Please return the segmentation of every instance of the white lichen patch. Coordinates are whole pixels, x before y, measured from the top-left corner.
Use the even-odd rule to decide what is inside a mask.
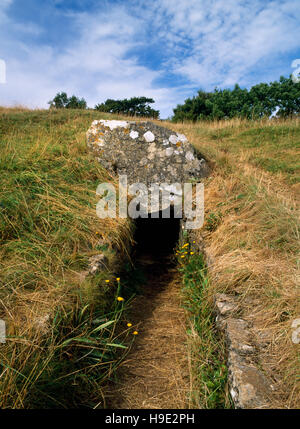
[[[187,141],[187,139],[185,135],[183,134],[181,134],[177,133],[178,141],[184,142],[183,143]]]
[[[138,138],[139,134],[137,131],[132,130],[129,135],[130,135],[131,138],[134,139]]]
[[[103,126],[111,128],[109,129],[111,130],[121,127],[122,128],[127,128],[129,124],[127,121],[109,120],[100,120],[98,123],[100,122]]]
[[[171,156],[173,154],[174,150],[172,147],[168,147],[168,149],[167,147],[165,151],[166,155],[167,156]]]
[[[105,143],[103,139],[99,139],[95,142],[95,146],[96,145],[101,147],[105,145]]]
[[[185,156],[188,161],[190,161],[194,160],[194,156],[192,152],[190,151],[188,151]]]
[[[169,142],[173,144],[176,144],[179,140],[177,136],[175,135],[171,135],[169,138]]]
[[[98,130],[96,128],[92,128],[88,131],[88,135],[93,134],[91,135],[96,135]]]
[[[151,131],[147,131],[143,136],[147,143],[148,142],[153,142],[155,140],[155,136],[154,135]]]

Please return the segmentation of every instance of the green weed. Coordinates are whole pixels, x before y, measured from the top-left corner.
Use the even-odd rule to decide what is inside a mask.
[[[212,310],[209,299],[209,279],[203,255],[188,251],[189,245],[177,251],[178,258],[181,264],[180,272],[182,273],[183,283],[183,304],[189,319],[189,326],[188,331],[190,339],[189,344],[191,358],[192,372],[191,376],[192,384],[191,400],[194,407],[199,408],[226,408],[231,407],[226,393],[227,379],[227,368],[225,362],[225,354],[223,341],[220,337],[216,329]]]

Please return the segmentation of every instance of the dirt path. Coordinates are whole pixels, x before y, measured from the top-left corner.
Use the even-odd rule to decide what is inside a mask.
[[[180,303],[180,276],[175,268],[171,265],[169,260],[166,258],[158,263],[149,261],[146,268],[147,282],[144,289],[144,294],[136,298],[132,306],[131,317],[132,323],[138,324],[139,334],[136,338],[134,346],[118,371],[118,382],[106,392],[107,406],[114,409],[147,409],[188,408],[189,376],[189,369],[187,349],[186,344],[185,315]],[[146,266],[147,261],[143,260]]]

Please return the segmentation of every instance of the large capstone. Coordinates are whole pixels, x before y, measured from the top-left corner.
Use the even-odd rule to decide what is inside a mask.
[[[183,134],[178,134],[173,131],[150,122],[133,122],[114,120],[95,120],[87,133],[87,143],[90,150],[94,153],[98,160],[106,169],[119,175],[127,175],[128,183],[143,183],[147,185],[154,183],[182,183],[189,182],[193,177],[199,179],[209,174],[209,169],[205,159],[198,154]]]

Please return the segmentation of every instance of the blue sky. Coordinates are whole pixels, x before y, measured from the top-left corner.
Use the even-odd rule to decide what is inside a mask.
[[[0,0],[0,58],[6,62],[7,72],[6,83],[0,84],[0,105],[13,105],[20,104],[31,107],[47,107],[47,103],[57,92],[62,91],[85,98],[90,107],[109,98],[127,98],[133,96],[149,96],[155,99],[155,108],[160,109],[162,119],[172,114],[172,109],[186,98],[195,94],[198,89],[230,88],[237,82],[243,87],[249,87],[256,83],[277,80],[280,75],[288,76],[294,71],[291,67],[292,60],[300,58],[300,0],[243,0],[153,0],[149,1],[133,0]]]

